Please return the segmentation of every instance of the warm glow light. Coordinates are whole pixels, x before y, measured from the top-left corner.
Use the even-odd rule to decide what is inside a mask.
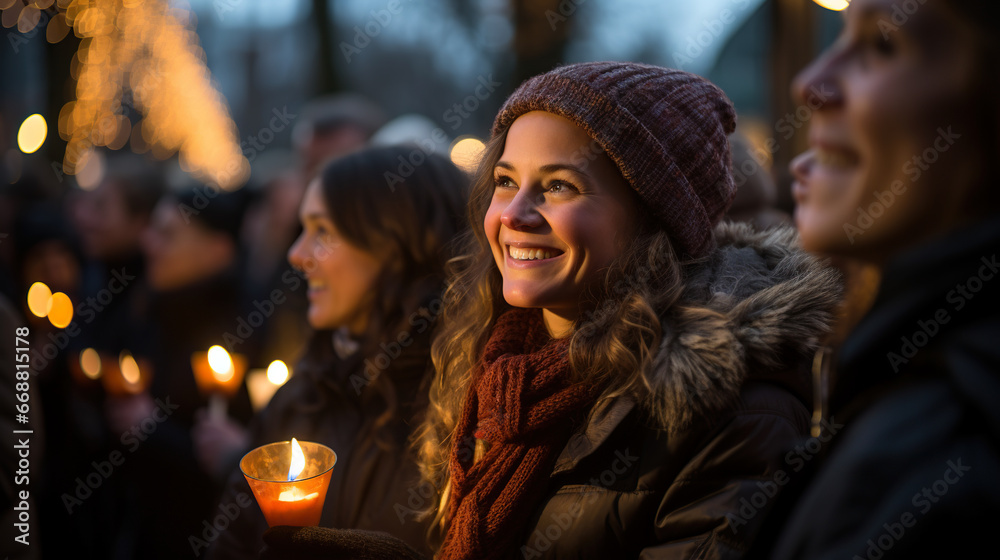
[[[209,363],[214,375],[219,382],[227,382],[234,376],[234,369],[232,360],[228,352],[222,347],[218,345],[210,347],[207,354]]]
[[[45,317],[48,313],[49,305],[52,293],[49,287],[45,284],[41,282],[35,282],[29,289],[27,296],[27,302],[30,312],[38,317]]]
[[[841,11],[847,8],[850,4],[850,0],[814,0],[817,4],[825,8],[836,11]]]
[[[468,172],[474,172],[478,164],[479,158],[485,146],[481,140],[473,137],[466,137],[456,141],[452,147],[450,153],[450,157],[453,163],[460,168]]]
[[[120,356],[119,361],[120,368],[123,379],[128,383],[132,385],[137,385],[140,381],[141,377],[139,368],[137,363],[131,354],[126,351],[123,351]]]
[[[33,153],[39,149],[45,141],[47,134],[47,124],[43,116],[39,114],[33,114],[26,118],[21,125],[17,137],[18,145],[21,151],[26,154]]]
[[[305,460],[304,455],[300,446],[296,439],[292,437],[291,442],[291,459],[288,477],[288,481],[294,481],[301,473],[305,466]]]
[[[101,357],[95,349],[91,348],[85,348],[80,355],[80,364],[83,372],[89,379],[98,379],[101,374]]]
[[[59,6],[65,9],[64,19],[54,19],[49,25],[54,40],[71,27],[81,43],[70,69],[75,85],[75,98],[62,108],[58,120],[59,135],[67,141],[62,171],[75,176],[83,171],[84,155],[100,145],[119,150],[129,142],[137,152],[150,152],[161,160],[176,154],[183,169],[202,181],[230,190],[238,188],[249,178],[249,163],[242,153],[236,128],[223,97],[213,84],[194,30],[195,20],[189,8],[167,0],[120,1],[60,0]],[[126,98],[134,111],[123,111]],[[128,115],[137,114],[135,123]]]
[[[52,325],[58,328],[66,328],[72,321],[74,311],[72,303],[68,295],[61,292],[53,293],[49,301],[48,318]]]
[[[300,489],[293,487],[292,489],[283,491],[279,494],[278,500],[282,502],[291,502],[305,500],[313,500],[317,498],[319,494],[315,492],[305,495]]]
[[[285,363],[280,360],[275,360],[267,367],[267,377],[270,382],[275,385],[282,385],[288,380],[288,369]]]

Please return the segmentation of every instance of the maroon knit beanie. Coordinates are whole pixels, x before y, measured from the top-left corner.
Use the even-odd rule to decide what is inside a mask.
[[[703,78],[683,71],[630,62],[593,62],[564,66],[525,81],[503,105],[493,125],[493,136],[507,129],[517,117],[531,111],[545,111],[565,117],[584,129],[604,150],[670,236],[678,252],[695,257],[703,255],[714,246],[713,227],[725,213],[736,191],[731,172],[731,157],[727,136],[734,131],[736,116],[732,104],[719,88]]]

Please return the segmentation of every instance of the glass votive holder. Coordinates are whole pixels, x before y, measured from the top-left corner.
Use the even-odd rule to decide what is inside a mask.
[[[240,467],[270,527],[282,525],[299,526],[318,526],[334,466],[337,459],[335,452],[328,447],[318,443],[299,441],[305,460],[304,467],[294,481],[289,481],[289,469],[292,461],[291,442],[285,441],[261,446],[247,453],[240,462]]]

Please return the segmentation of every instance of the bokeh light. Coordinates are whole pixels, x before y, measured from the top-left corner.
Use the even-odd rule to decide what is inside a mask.
[[[71,323],[74,312],[72,302],[67,294],[60,292],[55,292],[49,300],[48,318],[52,325],[58,328],[65,328]]]
[[[836,11],[841,11],[847,8],[850,4],[850,0],[814,0],[817,4],[825,8]]]
[[[128,383],[132,385],[136,385],[140,382],[141,378],[139,366],[133,356],[128,351],[123,351],[120,355],[119,360],[119,364],[122,377]]]
[[[234,369],[232,360],[228,352],[222,347],[218,345],[214,345],[208,349],[207,355],[209,363],[217,379],[221,382],[225,382],[230,380],[234,374]]]
[[[267,377],[270,382],[275,385],[282,385],[287,381],[289,372],[286,364],[280,360],[275,360],[267,367]]]
[[[30,286],[27,296],[27,303],[30,312],[38,317],[44,317],[48,314],[50,302],[52,295],[50,288],[45,284],[41,282],[36,282]]]
[[[478,164],[480,156],[485,146],[481,140],[473,137],[464,137],[456,140],[453,145],[450,152],[450,157],[453,163],[458,167],[468,172],[474,172]]]
[[[26,118],[22,123],[19,129],[17,137],[18,146],[21,151],[26,154],[30,154],[36,152],[43,144],[46,138],[48,129],[47,124],[43,116],[36,113]]]
[[[81,369],[85,376],[91,379],[98,379],[102,372],[101,358],[98,352],[92,348],[85,348],[80,355],[80,363]]]

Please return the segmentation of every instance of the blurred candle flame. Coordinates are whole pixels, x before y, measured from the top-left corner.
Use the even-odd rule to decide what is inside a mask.
[[[222,347],[218,345],[214,345],[208,349],[207,355],[210,366],[216,379],[220,382],[226,382],[233,378],[234,372],[234,367],[232,359],[228,352]]]
[[[120,356],[119,363],[122,376],[126,382],[132,385],[137,385],[140,381],[141,377],[139,368],[137,363],[133,356],[128,351],[123,351]]]
[[[81,369],[86,376],[91,379],[98,379],[102,373],[101,362],[101,358],[98,352],[93,348],[85,348],[80,355],[80,361]]]
[[[267,367],[267,377],[270,382],[275,385],[282,385],[288,380],[288,369],[285,363],[280,360],[275,360]]]

